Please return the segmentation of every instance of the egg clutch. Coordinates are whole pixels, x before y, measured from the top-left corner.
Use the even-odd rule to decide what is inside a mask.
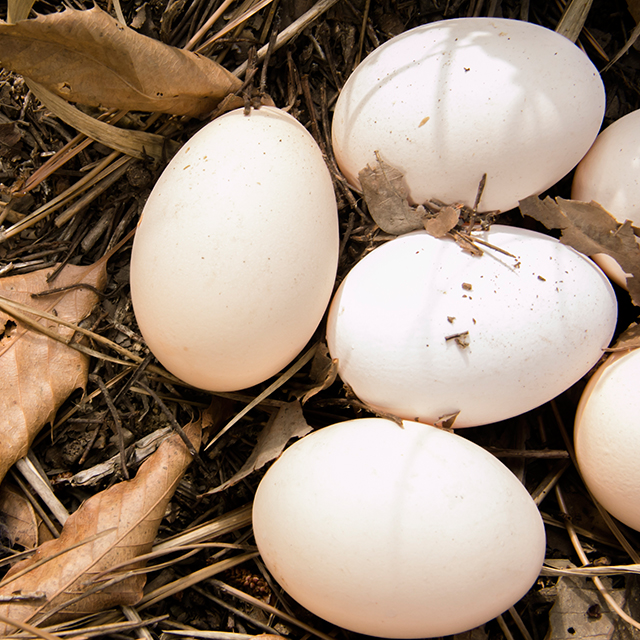
[[[322,428],[290,446],[265,474],[254,500],[254,533],[263,561],[283,588],[311,612],[350,631],[387,638],[435,637],[463,632],[486,622],[515,604],[533,586],[544,560],[545,534],[539,510],[524,487],[500,461],[462,436],[432,426],[455,416],[454,429],[502,421],[533,409],[565,391],[595,366],[613,336],[617,317],[616,296],[607,278],[595,263],[550,236],[497,224],[475,237],[501,251],[485,249],[480,256],[464,252],[454,241],[418,231],[388,241],[360,260],[335,290],[340,231],[332,180],[319,147],[300,122],[278,108],[231,111],[208,124],[179,150],[160,178],[146,203],[135,238],[131,264],[131,294],[138,325],[153,354],[171,373],[197,388],[221,392],[248,388],[275,375],[298,355],[327,316],[326,339],[342,380],[371,408],[404,419],[404,426],[379,418],[358,419]],[[334,109],[332,141],[339,167],[356,191],[359,172],[380,157],[403,172],[413,205],[431,199],[473,206],[480,178],[488,175],[479,210],[507,210],[554,185],[581,161],[599,134],[606,100],[600,74],[581,50],[563,36],[533,24],[507,19],[466,18],[425,24],[391,39],[368,56],[345,82]],[[589,452],[602,445],[586,436],[592,413],[583,409],[580,446]],[[612,498],[612,514],[633,494],[630,490]]]

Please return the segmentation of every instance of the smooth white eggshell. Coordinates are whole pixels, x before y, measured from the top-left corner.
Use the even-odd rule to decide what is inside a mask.
[[[186,382],[207,390],[226,391],[249,387],[271,377],[296,356],[314,333],[328,305],[335,279],[339,246],[337,208],[331,178],[320,150],[310,134],[293,117],[278,109],[263,106],[246,117],[241,109],[214,119],[183,146],[162,174],[146,203],[135,238],[131,263],[131,291],[136,320],[151,351],[168,370]]]
[[[598,137],[589,151],[576,168],[572,188],[572,199],[584,201],[596,201],[621,223],[628,219],[636,226],[640,226],[640,110],[636,110],[619,119],[605,129]],[[597,254],[592,257],[611,279],[622,287],[626,287],[626,274],[613,258],[605,254]]]
[[[576,456],[581,473],[587,486],[602,506],[620,521],[640,532],[640,421],[640,350],[615,354],[604,363],[589,381],[583,393],[576,413],[574,437]]]
[[[493,224],[490,231],[478,234],[479,238],[512,254],[515,259],[487,248],[481,257],[471,256],[450,239],[436,239],[421,231],[398,237],[373,250],[348,273],[331,302],[327,325],[327,338],[331,357],[338,359],[338,373],[361,400],[382,411],[431,424],[448,415],[459,412],[454,427],[470,427],[507,419],[539,406],[569,388],[596,364],[616,329],[617,301],[608,279],[592,261],[549,236],[522,229]],[[465,349],[450,336],[468,331],[468,345]]]
[[[403,428],[388,420],[369,418],[344,422],[321,429],[290,446],[268,471],[258,487],[253,507],[253,529],[260,554],[275,578],[292,597],[315,614],[335,624],[360,633],[389,638],[413,638],[443,636],[465,631],[494,618],[519,600],[535,582],[544,559],[546,533],[537,507],[524,487],[500,461],[470,441],[428,425],[406,422]]]
[[[550,30],[524,21],[493,18],[462,18],[428,23],[400,34],[376,49],[356,68],[343,87],[335,107],[332,134],[335,155],[341,169],[352,185],[359,186],[358,174],[366,165],[375,166],[375,153],[404,173],[414,204],[435,198],[447,203],[460,202],[473,207],[479,183],[485,172],[488,178],[479,210],[507,210],[517,206],[519,200],[547,189],[569,172],[583,157],[598,134],[604,113],[605,93],[599,73],[586,55],[566,38]]]

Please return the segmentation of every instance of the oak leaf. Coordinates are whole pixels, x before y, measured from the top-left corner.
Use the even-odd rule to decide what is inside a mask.
[[[143,35],[120,23],[98,7],[83,11],[68,8],[62,12],[19,21],[14,24],[0,23],[0,59],[5,67],[35,81],[65,100],[91,106],[195,116],[207,114],[227,95],[240,88],[241,80],[213,61],[194,53],[173,47]]]
[[[154,454],[143,463],[134,479],[121,482],[89,498],[68,519],[59,538],[42,544],[34,555],[12,567],[3,580],[0,595],[40,593],[45,595],[44,602],[23,600],[0,604],[0,615],[17,621],[39,624],[71,619],[120,605],[133,605],[141,599],[146,576],[138,573],[90,594],[86,592],[114,576],[108,574],[110,569],[150,551],[169,501],[192,458],[179,435],[175,434],[163,443]],[[199,420],[183,429],[196,450],[200,444],[201,428]],[[14,630],[10,627],[0,624],[0,636]],[[132,570],[142,563],[135,563],[126,567]]]
[[[25,456],[34,437],[46,423],[51,421],[62,402],[76,389],[85,387],[88,373],[88,357],[51,338],[35,331],[0,310],[0,443],[0,481],[14,462]],[[96,291],[103,288],[106,281],[106,258],[88,266],[66,265],[52,283],[46,281],[55,267],[0,279],[0,297],[29,306],[38,311],[56,315],[60,319],[76,324],[89,315],[98,298]],[[74,331],[49,320],[39,319],[40,324],[56,332],[64,339],[70,339]],[[37,297],[31,296],[57,289],[65,289],[59,293]]]

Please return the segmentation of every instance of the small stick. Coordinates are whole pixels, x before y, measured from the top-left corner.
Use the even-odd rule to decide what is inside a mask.
[[[274,51],[277,37],[277,32],[274,30],[269,40],[266,54],[264,59],[262,68],[261,73],[259,85],[259,95],[262,96],[266,93],[266,87],[267,73],[269,61],[272,53]]]
[[[281,32],[277,37],[275,46],[275,50],[277,50],[302,31],[312,22],[331,7],[339,1],[337,0],[319,0],[313,7]],[[258,49],[257,56],[257,61],[261,61],[265,56],[268,49],[268,44]],[[247,63],[242,63],[233,73],[237,76],[241,76],[245,71],[247,67]]]
[[[110,393],[101,377],[94,374],[90,374],[89,379],[98,385],[101,391],[114,422],[114,435],[116,436],[117,444],[120,456],[120,464],[123,476],[126,480],[130,479],[127,466],[126,453],[122,428],[122,424],[117,410],[111,397]]]
[[[169,409],[157,393],[144,383],[138,379],[137,384],[140,387],[152,397],[171,424],[175,432],[179,435],[192,457],[197,463],[208,478],[210,474],[209,470],[180,425]]]
[[[565,525],[573,546],[579,558],[583,565],[588,565],[589,561],[571,521],[568,513],[562,492],[559,485],[556,485],[555,490],[557,500],[560,508],[565,516]],[[627,614],[618,604],[611,595],[598,576],[591,576],[592,581],[611,609],[620,617],[629,624],[637,629],[640,629],[640,623]]]
[[[68,512],[64,506],[58,499],[49,485],[42,477],[31,460],[27,456],[15,462],[16,467],[25,478],[37,494],[47,506],[59,522],[64,525],[69,516]]]

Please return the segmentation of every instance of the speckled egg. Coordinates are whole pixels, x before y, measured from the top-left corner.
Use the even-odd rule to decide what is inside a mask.
[[[235,390],[255,385],[277,373],[302,350],[318,326],[328,304],[335,281],[339,244],[337,210],[332,180],[319,147],[303,126],[292,116],[277,108],[263,107],[246,115],[241,108],[213,120],[184,145],[162,174],[147,201],[135,236],[131,262],[131,293],[136,319],[144,338],[154,355],[171,373],[194,386],[215,391]]]
[[[414,205],[434,198],[446,203],[460,202],[473,207],[481,177],[487,173],[487,181],[479,210],[506,210],[517,206],[519,200],[549,188],[575,167],[596,138],[604,115],[605,93],[599,73],[584,52],[566,38],[553,31],[525,21],[494,18],[460,18],[429,23],[404,32],[378,47],[356,68],[343,87],[335,107],[332,134],[335,156],[342,171],[353,186],[359,186],[358,173],[368,165],[375,166],[376,154],[403,173]]]
[[[485,248],[482,256],[473,256],[450,239],[437,239],[424,232],[410,233],[387,242],[364,257],[347,275],[331,302],[326,333],[331,357],[338,359],[338,373],[360,399],[376,409],[430,424],[457,413],[454,427],[470,427],[507,419],[539,406],[568,389],[595,365],[612,338],[617,316],[617,302],[609,281],[594,262],[551,237],[524,229],[495,225],[488,231],[479,233],[477,237],[507,253]]]

